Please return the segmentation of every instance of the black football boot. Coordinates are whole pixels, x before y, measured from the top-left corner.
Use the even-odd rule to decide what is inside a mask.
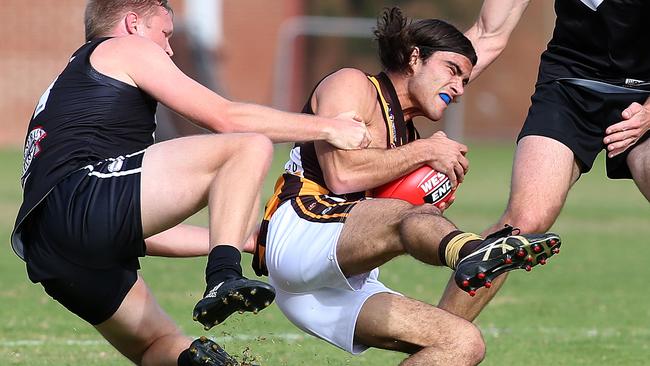
[[[457,285],[471,296],[475,295],[477,289],[483,287],[489,288],[495,278],[503,273],[516,269],[522,269],[529,271],[538,264],[545,265],[547,259],[560,251],[561,240],[559,236],[553,233],[537,234],[513,235],[515,230],[518,234],[519,230],[506,224],[505,228],[487,236],[476,250],[459,261],[457,265],[454,278]]]

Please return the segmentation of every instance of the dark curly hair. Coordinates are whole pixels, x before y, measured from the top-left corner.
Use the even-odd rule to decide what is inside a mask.
[[[425,62],[435,51],[447,51],[457,53],[467,57],[471,61],[472,65],[476,65],[477,57],[473,46],[467,37],[451,24],[437,19],[427,19],[411,21],[406,18],[399,7],[385,8],[378,20],[374,33],[378,46],[380,59],[383,66],[387,71],[403,72],[409,69],[409,60],[414,48],[418,47],[420,51],[420,58]]]

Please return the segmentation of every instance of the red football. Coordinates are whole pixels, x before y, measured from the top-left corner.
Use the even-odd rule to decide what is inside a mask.
[[[451,182],[445,174],[438,172],[426,165],[406,175],[393,181],[374,189],[373,196],[379,198],[392,198],[401,199],[416,205],[427,203],[434,204],[437,208],[443,203],[448,202],[456,189],[452,189]]]

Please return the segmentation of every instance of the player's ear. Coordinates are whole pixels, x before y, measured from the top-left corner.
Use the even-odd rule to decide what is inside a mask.
[[[129,35],[130,34],[138,34],[139,23],[138,25],[139,18],[138,15],[134,12],[128,12],[123,19],[125,28]]]
[[[409,57],[409,69],[412,74],[415,70],[416,65],[417,65],[420,60],[420,51],[418,47],[413,47],[412,51]]]

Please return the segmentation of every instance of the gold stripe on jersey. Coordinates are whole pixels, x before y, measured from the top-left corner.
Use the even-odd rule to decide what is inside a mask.
[[[284,177],[280,176],[276,182],[273,195],[271,197],[267,202],[265,209],[263,220],[269,220],[272,215],[277,209],[280,203],[279,195],[283,188],[285,183]]]
[[[385,98],[381,90],[381,87],[378,80],[373,76],[366,76],[372,83],[376,89],[381,103],[382,110],[384,114],[384,118],[386,123],[388,135],[388,142],[391,148],[396,147],[396,129],[394,123],[394,117],[391,112],[389,104]]]
[[[297,213],[302,218],[314,222],[320,222],[324,223],[331,222],[344,222],[349,215],[349,211],[358,201],[353,202],[335,203],[324,202],[325,196],[302,196],[295,198],[291,201]]]
[[[297,196],[327,195],[331,192],[329,190],[310,180],[301,176],[300,179],[301,187]]]
[[[293,196],[290,192],[298,192],[297,196],[313,196],[326,195],[330,193],[327,189],[312,181],[303,177],[287,173],[280,176],[276,182],[273,195],[271,197],[267,202],[264,215],[264,220],[268,220],[278,208],[280,204]]]
[[[317,202],[328,207],[331,207],[339,205],[343,206],[353,204],[357,202],[359,201],[351,201],[337,202],[331,203],[324,200],[323,200],[322,196],[314,196]]]

